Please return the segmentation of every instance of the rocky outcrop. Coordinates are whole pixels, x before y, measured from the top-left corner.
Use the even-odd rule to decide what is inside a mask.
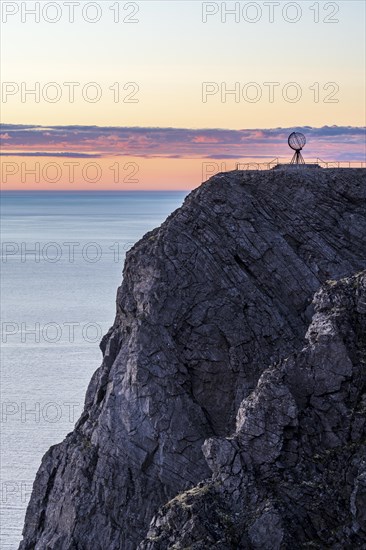
[[[315,296],[315,315],[307,333],[307,345],[301,350],[264,371],[255,390],[239,407],[235,433],[229,438],[209,438],[204,445],[204,453],[213,473],[212,479],[176,497],[161,509],[154,519],[147,538],[138,548],[142,550],[180,549],[187,548],[253,549],[334,548],[366,548],[366,271],[351,278],[326,284]]]
[[[346,440],[336,433],[350,427],[342,422],[359,396],[332,409],[327,400],[327,364],[306,366],[311,353],[301,359],[290,355],[301,347],[313,313],[312,296],[323,282],[352,274],[366,267],[366,196],[365,175],[363,170],[303,170],[296,171],[236,172],[217,175],[190,194],[183,206],[169,217],[161,227],[149,233],[127,254],[122,285],[117,292],[117,310],[114,324],[101,343],[104,359],[88,387],[84,411],[73,432],[45,455],[37,476],[26,517],[22,550],[116,549],[168,548],[172,546],[171,531],[180,545],[177,531],[184,516],[203,535],[192,539],[192,548],[230,548],[229,544],[266,546],[263,538],[271,525],[271,542],[290,540],[297,532],[287,532],[287,518],[278,507],[292,501],[293,525],[306,530],[298,533],[298,540],[308,540],[322,529],[322,515],[314,513],[321,525],[316,528],[301,522],[295,503],[305,494],[313,494],[307,484],[316,483],[306,461],[303,470],[294,466],[304,450],[320,454],[319,463],[331,478],[332,452]],[[334,386],[329,396],[347,386],[354,373],[351,352],[346,346],[333,370]],[[365,487],[363,474],[353,472],[352,506],[357,524],[361,525],[363,512],[358,503],[364,498]],[[330,409],[316,432],[317,409],[307,410],[309,398]],[[273,470],[294,472],[286,482],[299,490],[286,496],[286,484],[273,477]],[[323,393],[312,395],[311,371],[319,370],[317,384]],[[265,485],[266,471],[268,484],[283,490],[283,498],[274,498]],[[295,372],[302,372],[296,361],[302,361],[304,372],[292,380],[286,366],[293,362]],[[159,508],[175,497],[156,517],[144,543],[151,519]],[[235,502],[245,496],[241,506],[252,510],[250,518]],[[246,539],[238,542],[238,525],[242,525]],[[214,471],[213,482],[196,485],[211,476]],[[190,515],[190,500],[198,513]],[[298,383],[308,384],[303,392]]]

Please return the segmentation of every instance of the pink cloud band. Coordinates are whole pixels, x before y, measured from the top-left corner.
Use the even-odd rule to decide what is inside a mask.
[[[264,129],[243,129],[239,130],[221,129],[148,128],[136,127],[61,126],[46,127],[33,125],[2,125],[0,136],[2,155],[33,156],[90,157],[125,156],[152,158],[160,157],[173,158],[183,158],[240,159],[246,157],[270,158],[288,156],[287,136],[294,130],[303,132],[308,139],[304,155],[310,158],[323,157],[330,160],[351,160],[364,161],[366,156],[365,135],[365,127],[337,126],[284,128]]]

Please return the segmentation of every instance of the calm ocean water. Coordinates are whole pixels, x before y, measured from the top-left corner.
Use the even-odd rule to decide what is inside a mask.
[[[169,213],[181,205],[187,192],[70,193],[66,192],[6,192],[1,195],[2,278],[1,287],[2,348],[1,353],[1,550],[15,550],[19,545],[26,507],[35,475],[43,455],[50,446],[62,440],[72,429],[82,409],[85,392],[92,374],[102,361],[98,342],[114,321],[116,288],[120,283],[125,252],[148,231],[161,224]]]

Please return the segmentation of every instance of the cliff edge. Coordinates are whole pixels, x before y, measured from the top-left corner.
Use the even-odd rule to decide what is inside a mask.
[[[361,444],[365,435],[365,342],[364,279],[357,273],[366,268],[366,179],[364,169],[306,170],[297,171],[233,172],[217,175],[189,195],[181,208],[134,246],[126,257],[122,285],[117,292],[115,323],[101,342],[103,362],[92,378],[86,396],[84,411],[73,432],[46,453],[37,475],[25,522],[21,550],[88,550],[116,550],[182,548],[279,548],[281,544],[324,542],[325,533],[342,522],[342,529],[332,538],[358,544],[364,524],[365,480]],[[326,486],[339,465],[339,488],[345,486],[344,512],[337,495],[333,498]],[[335,505],[331,511],[310,512],[312,498],[321,506]],[[313,295],[326,283],[317,298],[314,321]],[[325,489],[317,492],[311,484],[324,484]],[[353,276],[336,284],[327,281]],[[302,517],[311,514],[310,525]]]

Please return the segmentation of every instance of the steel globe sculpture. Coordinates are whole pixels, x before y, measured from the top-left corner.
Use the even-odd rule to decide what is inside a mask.
[[[305,136],[301,133],[297,132],[292,132],[288,138],[288,144],[295,152],[290,163],[291,164],[306,164],[302,156],[301,151],[306,144],[306,140]]]

